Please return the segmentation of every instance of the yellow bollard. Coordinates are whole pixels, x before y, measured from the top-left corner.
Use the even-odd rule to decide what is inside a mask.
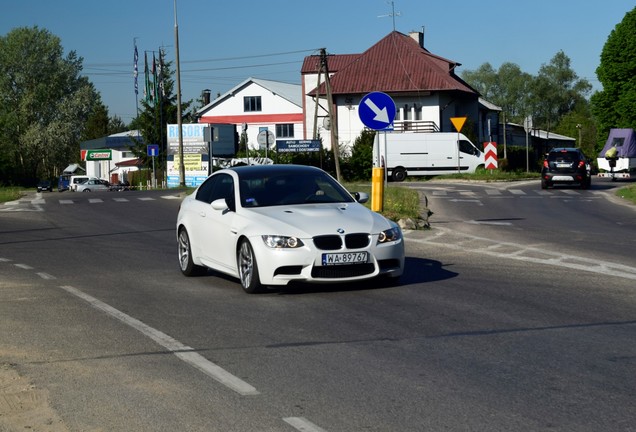
[[[383,211],[384,187],[384,168],[380,167],[374,167],[372,170],[372,180],[371,207],[372,211],[379,212]]]

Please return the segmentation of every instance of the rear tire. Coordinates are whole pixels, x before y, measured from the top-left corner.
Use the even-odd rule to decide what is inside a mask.
[[[237,267],[242,288],[246,293],[253,294],[262,290],[262,286],[260,280],[258,272],[258,267],[252,246],[248,240],[244,239],[240,243],[237,255]]]
[[[391,177],[393,181],[397,182],[401,182],[405,180],[407,176],[406,170],[403,168],[397,168],[392,171],[392,175]]]
[[[590,189],[591,185],[591,178],[587,178],[580,184],[581,189]]]
[[[547,181],[543,180],[541,182],[541,188],[544,189],[548,189],[549,185],[549,183]]]

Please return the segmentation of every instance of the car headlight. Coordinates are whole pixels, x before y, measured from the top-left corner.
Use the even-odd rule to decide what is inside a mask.
[[[388,229],[381,232],[380,233],[378,237],[378,244],[379,244],[396,241],[400,239],[401,237],[401,231],[399,227],[395,227]]]
[[[282,236],[274,235],[263,235],[262,238],[264,242],[268,247],[273,248],[298,248],[304,246],[304,243],[299,239],[295,237]]]

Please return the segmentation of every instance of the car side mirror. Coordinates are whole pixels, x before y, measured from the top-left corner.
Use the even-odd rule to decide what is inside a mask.
[[[213,201],[212,201],[211,205],[214,210],[218,210],[220,211],[228,209],[229,207],[225,199],[226,198],[220,198]]]
[[[357,202],[361,203],[365,203],[368,201],[369,197],[369,196],[367,193],[363,192],[355,192],[351,195],[353,195]]]

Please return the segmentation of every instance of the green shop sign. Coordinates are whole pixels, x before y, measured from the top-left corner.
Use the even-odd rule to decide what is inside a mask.
[[[110,160],[112,160],[112,150],[108,149],[104,150],[87,150],[86,157],[86,161]]]

